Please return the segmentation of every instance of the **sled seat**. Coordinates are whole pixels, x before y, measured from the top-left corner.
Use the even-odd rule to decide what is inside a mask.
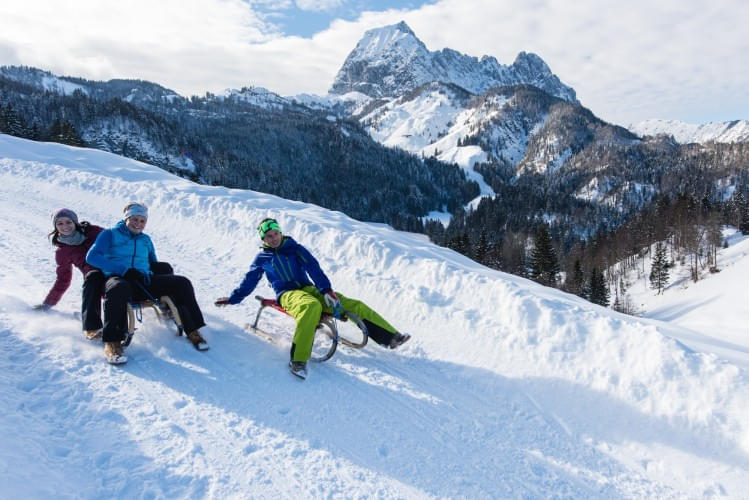
[[[289,316],[291,315],[280,305],[276,299],[270,298],[265,298],[261,296],[254,297],[259,301],[261,308],[270,307],[280,312]],[[331,318],[334,316],[328,313],[324,312],[321,315],[321,323],[324,318]],[[345,321],[348,319],[344,316],[340,318],[341,321]]]
[[[349,311],[344,311],[338,319],[332,314],[325,312],[322,313],[317,327],[319,329],[326,327],[331,331],[328,335],[334,334],[337,342],[338,340],[345,345],[352,348],[359,349],[365,346],[368,341],[368,334],[366,326],[363,323],[356,315]],[[250,326],[257,329],[259,318],[263,311],[268,307],[272,308],[288,316],[291,316],[280,304],[275,298],[266,298],[259,295],[254,297],[260,304],[258,311],[253,324]],[[361,339],[359,342],[339,336],[338,329],[335,324],[335,320],[346,322],[350,319],[356,325],[361,333]]]

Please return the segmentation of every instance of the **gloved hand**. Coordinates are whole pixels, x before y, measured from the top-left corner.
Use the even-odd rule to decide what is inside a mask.
[[[323,295],[324,300],[327,305],[333,309],[342,306],[339,299],[333,290],[326,290]]]
[[[139,271],[133,268],[129,268],[122,277],[133,284],[138,283],[144,284],[144,275]]]
[[[340,300],[337,296],[333,290],[326,290],[323,294],[324,301],[333,311],[334,317],[340,318],[342,310],[342,306]]]
[[[213,303],[218,307],[223,307],[229,305],[230,305],[228,297],[222,297],[218,299]]]
[[[32,309],[37,311],[46,312],[51,309],[51,306],[45,303],[41,303],[33,306]]]

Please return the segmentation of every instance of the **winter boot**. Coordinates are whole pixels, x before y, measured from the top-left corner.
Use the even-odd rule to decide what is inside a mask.
[[[201,351],[208,350],[209,346],[205,340],[201,335],[198,330],[196,330],[186,334],[187,338],[197,350]]]
[[[103,330],[100,329],[96,330],[87,330],[85,334],[87,340],[93,340],[98,339],[102,337],[102,331]]]
[[[389,344],[389,349],[394,349],[398,347],[408,341],[411,337],[409,334],[395,333]]]
[[[105,342],[105,355],[108,363],[116,365],[123,364],[127,362],[127,357],[123,355],[123,350],[122,346],[120,342]]]
[[[307,374],[306,367],[306,362],[294,361],[290,361],[289,366],[292,374],[302,379],[306,379]]]

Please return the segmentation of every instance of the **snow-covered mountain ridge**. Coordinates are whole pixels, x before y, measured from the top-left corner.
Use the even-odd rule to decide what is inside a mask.
[[[367,31],[344,63],[328,95],[324,97],[298,96],[299,101],[314,107],[324,107],[359,120],[373,138],[382,144],[459,165],[480,185],[480,195],[469,204],[475,209],[482,197],[493,197],[495,193],[489,185],[497,179],[528,174],[539,174],[553,179],[555,173],[574,163],[580,165],[581,161],[567,162],[584,150],[602,145],[624,147],[638,143],[638,138],[624,129],[603,122],[578,103],[573,90],[562,84],[541,59],[531,54],[521,53],[512,66],[497,66],[496,59],[485,56],[480,61],[448,49],[431,53],[405,23]],[[594,200],[587,194],[591,182],[600,183],[592,171],[584,173],[578,185],[564,187],[573,198]],[[618,197],[620,182],[610,183],[613,189],[595,202],[613,205],[629,198],[637,205],[644,200],[634,200],[632,196]],[[633,206],[618,207],[624,213],[631,211]],[[483,165],[481,175],[474,169]]]
[[[38,88],[38,89],[62,95],[68,95],[73,94],[76,90],[88,95],[90,90],[85,86],[75,83],[63,77],[59,77],[54,75],[50,72],[28,67],[20,67],[0,66],[0,75],[4,76],[16,81]]]
[[[280,109],[291,104],[288,100],[269,90],[262,87],[245,87],[241,89],[227,89],[221,97],[225,99],[235,99],[261,107],[274,107]]]
[[[0,76],[28,85],[40,90],[66,95],[79,91],[88,96],[101,99],[118,98],[126,102],[151,109],[164,105],[175,105],[188,100],[182,96],[171,90],[147,81],[115,79],[104,82],[100,81],[89,81],[81,78],[57,76],[49,72],[34,68],[13,66],[0,66]],[[219,101],[231,99],[265,108],[276,108],[291,107],[293,103],[269,90],[261,87],[248,86],[241,89],[227,89],[219,95],[207,94],[207,99]]]
[[[441,51],[430,52],[404,21],[397,24],[367,31],[344,62],[333,83],[329,93],[342,94],[354,91],[360,92],[374,98],[389,97],[398,97],[427,83],[434,82],[453,83],[475,94],[481,94],[493,87],[522,84],[530,84],[542,89],[550,94],[577,103],[574,90],[563,84],[540,57],[531,53],[521,52],[511,66],[500,65],[494,57],[484,56],[480,59],[462,54],[449,48]]]
[[[749,120],[736,120],[725,122],[711,122],[703,124],[692,124],[674,120],[649,119],[630,126],[630,130],[640,136],[665,134],[673,136],[676,141],[683,144],[698,143],[702,144],[711,142],[724,143],[749,142]]]
[[[45,496],[212,497],[329,496],[399,498],[464,497],[684,498],[741,497],[746,480],[749,451],[749,385],[746,372],[708,352],[690,349],[679,341],[685,330],[665,323],[622,316],[575,297],[479,265],[420,236],[357,221],[337,212],[260,193],[194,184],[155,167],[100,151],[37,143],[0,134],[0,227],[4,256],[0,269],[0,366],[5,375],[0,381],[0,430],[6,438],[0,451],[0,496],[32,498]],[[202,354],[146,316],[128,353],[132,361],[121,370],[104,364],[101,346],[83,340],[79,323],[65,314],[78,306],[79,275],[56,311],[47,316],[28,311],[49,288],[54,272],[53,250],[46,239],[51,209],[71,204],[82,219],[105,225],[115,223],[124,202],[140,199],[152,208],[147,232],[153,236],[159,256],[191,278],[209,325],[203,331],[213,349]],[[276,215],[285,231],[313,250],[338,290],[365,300],[415,337],[403,350],[392,352],[370,346],[359,352],[341,347],[332,361],[311,367],[311,377],[303,384],[286,373],[287,351],[250,336],[242,327],[255,313],[253,302],[218,310],[211,302],[237,284],[257,250],[254,224],[266,215]],[[280,333],[294,327],[287,317],[267,315],[267,328]],[[272,293],[265,284],[257,292]]]
[[[474,170],[475,166],[482,164],[504,169],[517,175],[534,174],[553,176],[573,155],[599,144],[611,145],[623,148],[638,143],[639,139],[624,129],[606,124],[578,105],[551,96],[537,88],[528,85],[498,88],[481,95],[472,94],[455,85],[435,82],[425,85],[399,98],[378,101],[373,105],[359,104],[360,114],[356,116],[375,140],[387,146],[396,147],[424,156],[434,156],[443,161],[457,164],[482,185],[481,195],[474,202],[474,206],[482,196],[494,195],[487,181]],[[584,183],[572,189],[582,193],[586,188]]]

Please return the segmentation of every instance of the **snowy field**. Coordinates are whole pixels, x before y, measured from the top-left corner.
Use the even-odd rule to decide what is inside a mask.
[[[103,152],[27,141],[0,134],[0,350],[0,498],[649,498],[746,498],[749,475],[749,397],[746,337],[722,340],[718,329],[709,338],[700,325],[713,322],[702,311],[722,317],[738,333],[747,316],[723,314],[736,304],[693,287],[683,305],[663,302],[662,321],[624,316],[523,279],[485,268],[420,236],[353,220],[340,213],[255,192],[196,185],[151,166]],[[113,225],[130,199],[150,205],[149,232],[160,257],[192,280],[209,326],[202,330],[212,349],[199,353],[146,312],[122,368],[105,364],[101,343],[86,341],[72,312],[79,307],[80,273],[59,305],[49,314],[31,312],[54,281],[54,250],[47,240],[52,210],[66,205],[84,219],[103,226]],[[414,339],[397,352],[371,345],[358,352],[342,346],[331,361],[311,366],[304,383],[287,372],[288,349],[263,341],[242,328],[256,314],[255,300],[218,310],[212,300],[230,292],[239,282],[259,247],[254,225],[265,216],[276,216],[285,232],[314,251],[338,291],[363,299]],[[714,278],[746,282],[749,263],[739,257]],[[288,318],[270,311],[263,318],[266,329],[282,334],[294,326]],[[257,293],[272,295],[264,281]]]
[[[650,272],[649,259],[644,263],[646,271],[640,280],[636,280],[628,291],[631,295],[635,304],[642,312],[643,317],[669,322],[680,327],[678,339],[696,351],[711,352],[749,371],[749,328],[746,323],[749,318],[749,303],[746,299],[746,281],[749,277],[749,237],[743,235],[734,228],[724,228],[724,237],[730,246],[718,252],[718,273],[710,274],[703,270],[701,279],[695,283],[691,280],[688,262],[682,265],[677,261],[669,271],[669,284],[661,295],[657,295],[649,286],[647,276]]]

